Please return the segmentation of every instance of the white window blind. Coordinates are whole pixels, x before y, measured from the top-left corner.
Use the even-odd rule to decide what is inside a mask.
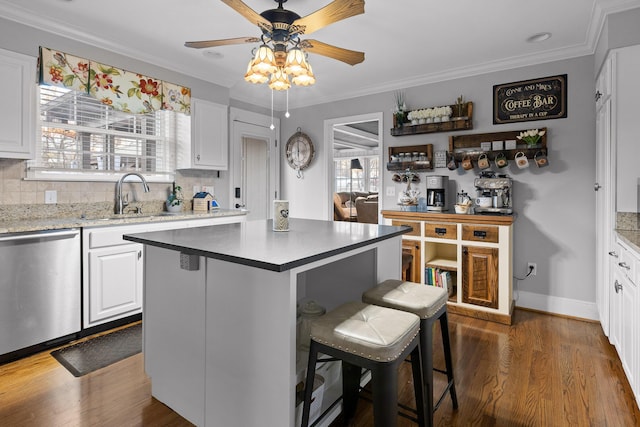
[[[334,159],[335,183],[336,192],[346,192],[350,191],[351,185],[351,180],[353,180],[353,191],[379,192],[379,173],[380,175],[378,156],[372,157],[359,157],[363,166],[363,170],[350,170],[351,158]]]
[[[115,110],[84,93],[42,84],[39,88],[40,130],[35,160],[30,163],[29,170],[39,178],[66,176],[70,177],[112,180],[123,173],[136,171],[150,178],[171,180],[175,171],[175,151],[178,135],[189,117],[181,118],[178,127],[176,116],[182,114],[171,111],[158,111],[145,114],[134,114]]]

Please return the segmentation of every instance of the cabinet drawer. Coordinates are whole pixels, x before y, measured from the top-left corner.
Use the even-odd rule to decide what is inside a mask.
[[[412,228],[412,231],[409,232],[404,235],[408,235],[415,236],[420,236],[421,235],[420,230],[420,222],[415,221],[393,220],[392,221],[392,226],[407,226]]]
[[[462,225],[462,240],[483,242],[498,243],[499,240],[498,235],[498,226],[472,225]]]
[[[441,224],[437,223],[425,223],[425,237],[437,238],[450,239],[457,239],[457,223],[445,223]]]

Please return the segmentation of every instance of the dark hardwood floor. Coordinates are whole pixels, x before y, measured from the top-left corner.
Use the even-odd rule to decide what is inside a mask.
[[[603,334],[598,324],[520,310],[516,310],[512,327],[454,315],[449,319],[459,404],[459,410],[453,411],[450,398],[445,399],[435,416],[437,426],[640,426],[640,413],[614,349]],[[142,355],[137,355],[77,379],[46,352],[0,366],[0,426],[191,426],[187,421],[150,396],[150,383],[144,372]],[[408,405],[413,405],[410,366],[407,362],[402,368],[400,401]],[[356,418],[348,425],[354,427],[368,427],[372,425],[370,404],[361,398]],[[436,366],[443,366],[439,338],[434,345]],[[416,425],[412,422],[399,416],[399,427]],[[436,388],[441,389],[446,381],[436,373]],[[332,425],[337,427],[344,425],[339,418]]]

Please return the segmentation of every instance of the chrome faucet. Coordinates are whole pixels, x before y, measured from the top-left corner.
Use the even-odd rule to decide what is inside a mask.
[[[150,191],[149,187],[145,179],[141,174],[134,172],[130,172],[123,175],[118,181],[116,185],[116,205],[115,214],[124,214],[124,208],[129,204],[128,199],[124,200],[122,192],[122,185],[126,177],[132,175],[139,177],[142,181],[143,189],[145,193]]]

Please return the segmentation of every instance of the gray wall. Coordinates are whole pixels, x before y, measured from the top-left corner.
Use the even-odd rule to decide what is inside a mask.
[[[609,50],[612,49],[640,44],[640,8],[630,10],[614,14],[608,16],[603,28],[595,50],[595,69],[597,74]]]
[[[543,169],[532,167],[521,171],[511,164],[507,170],[514,180],[514,208],[517,214],[514,230],[514,271],[517,276],[525,276],[527,262],[535,262],[538,266],[537,276],[517,283],[522,296],[537,298],[535,294],[594,303],[595,299],[594,271],[595,219],[594,213],[595,145],[594,56],[577,58],[404,89],[409,108],[426,107],[453,104],[459,94],[474,102],[474,130],[465,133],[479,133],[547,127],[550,167]],[[389,135],[392,122],[393,93],[388,92],[344,101],[293,110],[290,118],[282,120],[282,139],[286,140],[299,127],[313,139],[317,147],[318,157],[305,172],[304,179],[296,179],[293,169],[282,167],[283,196],[290,200],[291,215],[296,217],[325,218],[330,194],[321,194],[320,189],[326,188],[327,174],[323,143],[323,120],[380,111],[384,111],[384,162],[388,161],[388,147],[433,143],[435,150],[448,150],[448,133],[395,137]],[[492,85],[568,73],[568,118],[562,119],[501,125],[492,125]],[[452,171],[445,169],[434,169],[433,174],[448,175],[452,183],[450,195],[461,189],[475,195],[473,181],[478,172]],[[396,186],[396,194],[403,186],[391,182],[392,174],[385,169],[381,189],[383,196],[387,186]],[[382,197],[382,209],[397,209],[396,197]],[[423,194],[427,191],[423,180],[419,187]],[[524,301],[518,301],[524,305],[531,305]]]

